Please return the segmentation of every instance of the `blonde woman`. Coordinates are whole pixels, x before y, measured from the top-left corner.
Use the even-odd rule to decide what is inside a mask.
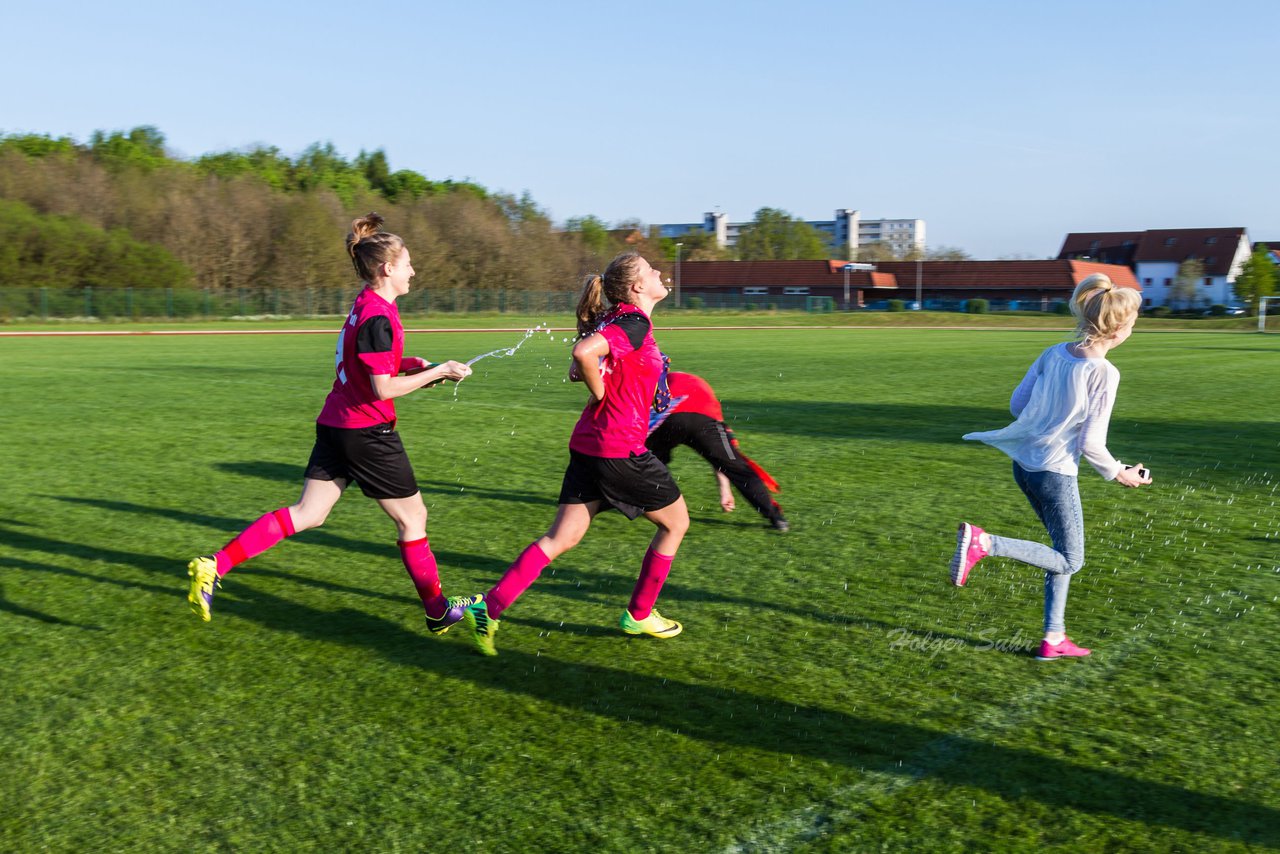
[[[354,221],[345,243],[356,273],[365,283],[350,311],[337,340],[333,386],[316,421],[316,437],[298,502],[263,515],[216,553],[198,557],[188,563],[190,608],[208,622],[215,591],[228,571],[298,532],[321,525],[352,481],[381,507],[396,525],[398,552],[421,600],[428,630],[438,635],[463,618],[464,608],[475,600],[469,597],[443,597],[436,560],[426,536],[427,511],[396,427],[396,398],[445,380],[460,381],[472,372],[468,366],[453,360],[433,365],[420,358],[403,356],[404,334],[395,300],[409,292],[414,272],[409,251],[401,237],[381,230],[383,218],[372,212]]]
[[[1117,287],[1105,274],[1093,274],[1078,283],[1069,306],[1078,320],[1077,341],[1051,346],[1037,358],[1011,396],[1010,409],[1017,420],[1001,430],[965,434],[963,439],[981,441],[1005,452],[1013,461],[1013,477],[1051,537],[1052,546],[994,535],[963,521],[957,532],[957,545],[950,567],[952,584],[964,587],[975,564],[987,556],[1011,558],[1045,570],[1044,636],[1036,658],[1043,661],[1088,656],[1091,650],[1076,645],[1065,633],[1065,606],[1071,576],[1083,566],[1085,554],[1083,517],[1077,482],[1079,459],[1083,456],[1103,478],[1133,489],[1152,482],[1142,463],[1125,467],[1107,448],[1107,431],[1119,381],[1119,371],[1106,359],[1109,352],[1129,339],[1142,301],[1137,290]]]

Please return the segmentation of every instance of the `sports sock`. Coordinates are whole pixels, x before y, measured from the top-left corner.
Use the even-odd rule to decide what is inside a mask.
[[[535,542],[525,549],[497,583],[485,596],[486,607],[489,615],[496,619],[537,579],[541,572],[551,561]]]
[[[289,510],[285,507],[265,514],[250,525],[215,554],[218,577],[225,576],[232,568],[269,549],[284,539],[295,534],[295,529]]]
[[[397,541],[403,563],[412,580],[428,616],[442,616],[446,607],[439,579],[437,562],[426,537],[412,541]]]
[[[649,617],[670,570],[674,557],[660,554],[649,548],[645,553],[640,574],[635,585],[628,609],[632,617],[638,621]]]

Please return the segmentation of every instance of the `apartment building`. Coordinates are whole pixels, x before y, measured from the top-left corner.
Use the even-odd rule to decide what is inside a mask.
[[[878,244],[886,245],[896,254],[900,255],[914,248],[924,251],[926,244],[926,232],[925,221],[920,219],[862,219],[857,209],[837,209],[832,220],[806,221],[812,227],[826,235],[833,252],[851,257],[855,257],[857,248]],[[699,231],[715,235],[717,245],[723,248],[735,247],[741,230],[751,222],[729,222],[726,214],[719,212],[705,213],[702,223],[677,223],[656,225],[660,237],[674,239],[694,231]]]

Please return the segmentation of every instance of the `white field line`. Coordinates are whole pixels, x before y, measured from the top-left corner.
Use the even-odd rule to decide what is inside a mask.
[[[726,848],[726,854],[787,851],[821,837],[827,828],[847,825],[878,802],[894,797],[934,771],[961,758],[971,742],[1011,730],[1033,717],[1042,715],[1047,698],[1079,690],[1084,684],[1104,677],[1123,663],[1144,642],[1135,635],[1129,642],[1107,648],[1105,654],[1090,661],[1037,662],[1028,666],[1070,668],[1061,679],[1044,683],[1001,706],[982,713],[975,723],[932,742],[900,761],[894,770],[867,770],[859,781],[826,794],[823,803],[807,807],[785,818],[751,830],[745,839]]]

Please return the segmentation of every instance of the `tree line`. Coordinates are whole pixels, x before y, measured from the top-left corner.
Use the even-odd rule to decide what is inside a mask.
[[[189,287],[218,292],[257,287],[300,289],[337,286],[355,280],[341,240],[353,217],[376,209],[411,248],[419,280],[434,288],[541,290],[575,289],[584,273],[600,270],[615,253],[631,247],[651,259],[713,260],[822,259],[833,257],[822,233],[776,208],[762,208],[741,234],[737,249],[718,248],[711,234],[692,233],[675,240],[660,239],[639,221],[608,225],[594,216],[574,217],[558,228],[530,196],[493,192],[471,181],[437,181],[410,170],[392,170],[384,151],[363,152],[348,161],[329,144],[314,144],[293,158],[268,145],[183,160],[167,153],[162,133],[148,125],[126,131],[94,132],[87,142],[34,134],[0,135],[0,287]],[[881,249],[860,252],[875,261]]]

